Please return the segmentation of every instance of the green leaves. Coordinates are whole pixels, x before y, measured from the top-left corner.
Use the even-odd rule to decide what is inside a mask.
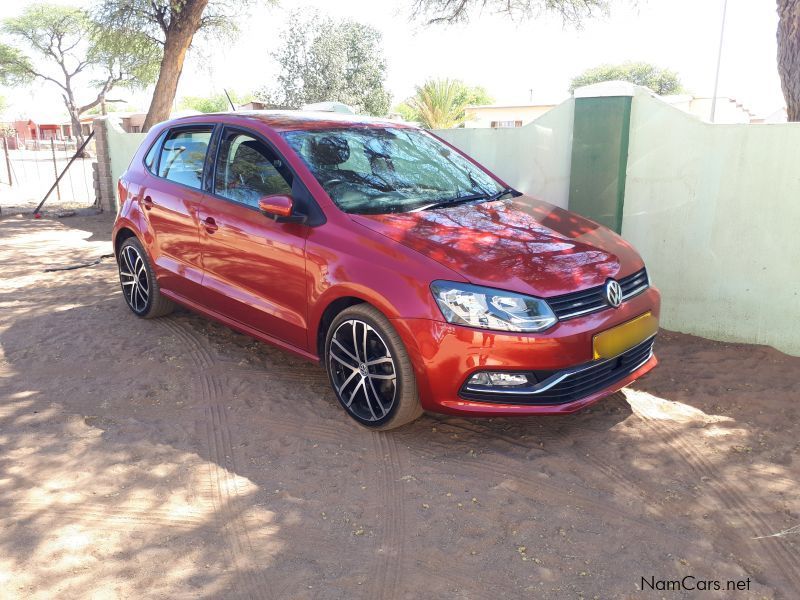
[[[192,96],[184,97],[181,102],[181,108],[194,110],[204,113],[210,113],[225,112],[230,110],[230,104],[227,98],[223,93],[208,97],[198,97]],[[248,94],[244,95],[237,94],[231,91],[229,92],[234,105],[248,102],[252,100],[252,95]]]
[[[620,80],[647,87],[660,95],[666,95],[679,93],[683,90],[679,77],[676,72],[658,67],[645,62],[627,62],[619,65],[602,65],[587,70],[580,75],[572,79],[569,90],[571,92],[580,87],[606,81]]]
[[[116,85],[137,89],[143,88],[155,81],[160,64],[162,52],[161,46],[151,38],[140,31],[111,29],[94,22],[90,32],[90,46],[86,58],[115,80]]]
[[[391,97],[384,87],[386,64],[383,53],[381,34],[372,27],[350,20],[338,21],[313,12],[308,17],[296,11],[289,19],[290,24],[281,36],[282,43],[279,50],[273,54],[281,69],[275,86],[265,86],[257,92],[257,97],[270,104],[285,108],[299,108],[305,104],[327,101],[341,102],[354,108],[356,112],[382,116],[388,112]]]
[[[33,67],[29,59],[18,49],[0,42],[0,83],[11,86],[18,86],[27,84],[34,78],[33,71]]]
[[[416,86],[416,94],[398,106],[398,110],[405,119],[420,123],[428,129],[440,129],[457,127],[463,124],[466,120],[465,108],[470,105],[490,104],[492,100],[484,88],[480,87],[472,87],[457,79],[438,79],[426,81],[422,86]]]

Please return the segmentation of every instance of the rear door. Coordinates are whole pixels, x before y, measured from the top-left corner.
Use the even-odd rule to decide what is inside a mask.
[[[149,222],[153,238],[152,251],[160,286],[197,302],[201,297],[202,270],[199,225],[199,211],[205,197],[202,191],[204,178],[204,166],[214,127],[210,125],[192,125],[170,129],[161,140],[152,158],[149,153],[145,163],[151,175],[139,193],[145,217]]]
[[[309,227],[299,223],[277,223],[259,211],[258,202],[261,197],[277,194],[292,195],[293,185],[299,185],[282,159],[261,138],[246,130],[226,128],[222,133],[215,161],[214,177],[200,215],[200,225],[204,274],[203,284],[211,308],[233,320],[302,349],[307,347],[306,325],[307,305],[305,262],[305,242]]]

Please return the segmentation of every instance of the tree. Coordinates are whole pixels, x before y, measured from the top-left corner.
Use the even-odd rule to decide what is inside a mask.
[[[641,62],[628,62],[618,65],[602,65],[588,69],[578,76],[571,80],[569,91],[573,92],[576,88],[601,82],[608,81],[620,80],[647,87],[660,95],[667,95],[681,92],[683,88],[676,72],[660,68],[650,64]]]
[[[237,33],[236,18],[257,0],[100,0],[94,12],[97,19],[107,31],[120,32],[125,36],[135,32],[144,35],[160,49],[160,67],[150,106],[142,129],[146,131],[156,123],[167,119],[170,113],[187,53],[196,34],[200,32],[210,36],[224,37],[229,40]],[[258,0],[263,3],[274,4],[276,0]]]
[[[146,84],[154,75],[151,47],[143,36],[133,34],[125,39],[105,36],[84,10],[57,5],[35,4],[26,8],[20,16],[4,20],[2,29],[12,43],[0,43],[0,81],[10,85],[24,85],[37,79],[59,87],[71,122],[74,135],[83,143],[79,115],[107,101],[107,94],[116,86],[133,87]],[[79,101],[77,90],[92,89],[92,96],[87,100]]]
[[[777,34],[777,54],[778,70],[786,105],[788,121],[800,121],[800,0],[777,0],[777,9],[779,18]]]
[[[183,98],[180,104],[182,108],[195,110],[204,113],[209,113],[224,112],[230,110],[230,104],[227,97],[223,94],[218,94],[208,97],[187,96]],[[229,92],[233,105],[246,103],[252,100],[252,94],[248,94],[241,96],[233,92]]]
[[[327,101],[341,102],[352,107],[358,112],[373,115],[386,115],[390,104],[390,96],[384,86],[386,74],[386,62],[383,54],[381,34],[375,28],[350,20],[335,20],[313,12],[307,16],[295,11],[289,18],[290,25],[282,32],[280,48],[273,55],[280,67],[276,86],[266,86],[257,91],[257,97],[268,104],[285,108],[299,108],[305,104]]]
[[[606,13],[610,0],[414,0],[412,7],[416,16],[430,24],[449,24],[468,21],[478,11],[486,9],[492,12],[506,15],[513,19],[527,19],[546,12],[559,14],[565,22],[577,25],[586,17],[592,16],[597,13]]]
[[[427,80],[422,86],[416,86],[416,94],[398,106],[398,110],[405,119],[421,123],[425,127],[429,129],[439,129],[456,127],[461,125],[467,120],[465,108],[470,105],[490,104],[492,100],[484,88],[480,87],[471,87],[456,79]]]

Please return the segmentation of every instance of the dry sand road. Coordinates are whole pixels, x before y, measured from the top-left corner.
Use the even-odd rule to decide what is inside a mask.
[[[392,434],[370,433],[350,423],[336,404],[322,370],[184,311],[152,322],[135,318],[123,304],[112,259],[78,270],[47,272],[43,269],[90,262],[109,251],[109,216],[56,220],[5,218],[0,227],[0,598],[659,598],[663,597],[796,598],[800,585],[800,439],[797,422],[800,393],[800,361],[765,347],[725,344],[663,331],[656,347],[663,364],[643,381],[578,415],[561,418],[469,420],[430,415]],[[686,575],[721,581],[750,579],[749,590],[698,595],[639,591],[643,578],[678,579]]]

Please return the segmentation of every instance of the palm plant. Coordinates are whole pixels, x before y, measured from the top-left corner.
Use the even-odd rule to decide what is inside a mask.
[[[426,81],[422,86],[417,86],[415,94],[398,107],[399,112],[408,120],[419,122],[424,127],[430,129],[440,129],[457,127],[463,124],[466,120],[465,108],[471,104],[483,104],[491,101],[484,89],[480,87],[471,87],[456,79],[438,79]]]

